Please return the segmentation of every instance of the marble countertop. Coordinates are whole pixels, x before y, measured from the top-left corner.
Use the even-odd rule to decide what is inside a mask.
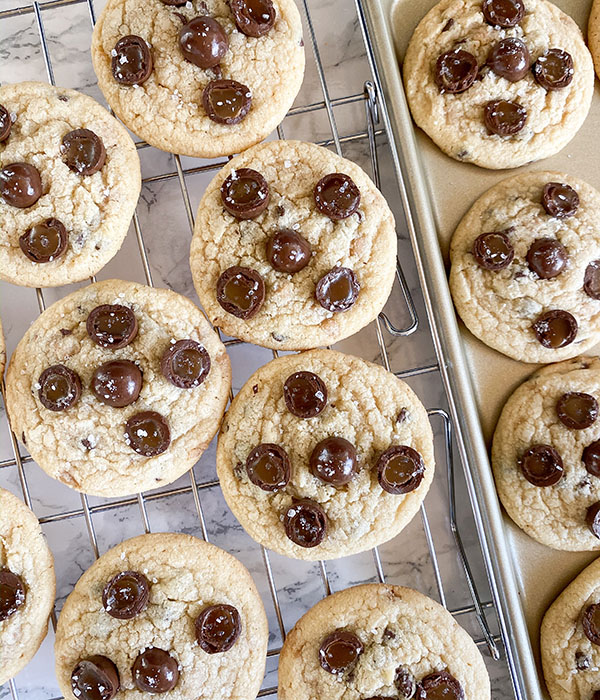
[[[353,0],[307,0],[319,47],[345,155],[372,172],[368,140],[352,137],[365,132],[365,107],[362,99],[347,101],[338,98],[362,95],[365,81],[371,77]],[[174,157],[151,148],[140,149],[143,178],[163,176],[144,183],[137,211],[155,285],[171,288],[196,300],[187,259],[191,234],[175,172]],[[56,559],[57,587],[56,614],[79,577],[94,559],[79,494],[48,478],[33,462],[26,462],[24,470],[36,515],[45,520],[42,527]],[[96,83],[89,53],[91,27],[88,1],[78,0],[58,6],[50,2],[40,13],[56,84],[83,90],[105,104]],[[384,134],[377,138],[382,188],[397,216],[400,260],[415,304],[420,326],[410,337],[395,337],[383,331],[393,371],[399,372],[436,363],[399,195]],[[443,433],[440,417],[432,416],[439,467],[435,481],[425,503],[447,604],[452,610],[472,603],[450,530]],[[270,649],[276,649],[283,643],[260,549],[243,531],[227,507],[217,486],[199,490],[209,540],[239,557],[252,572],[265,604],[271,630]],[[397,537],[379,549],[387,582],[410,586],[440,600],[435,570],[420,516]],[[0,82],[48,79],[35,12],[27,11],[0,20]],[[298,618],[326,592],[319,564],[291,561],[274,554],[270,557],[285,630],[289,630]],[[189,474],[174,484],[151,494],[146,503],[151,531],[180,531],[201,536],[202,532],[190,487]],[[91,497],[92,517],[100,554],[123,539],[144,532],[139,506],[134,498],[111,508],[111,500]],[[39,310],[35,291],[0,282],[0,312],[5,330],[9,355]],[[14,680],[19,698],[42,700],[61,696],[53,673],[53,628],[35,658]],[[457,483],[461,531],[483,601],[490,598],[463,480],[457,463]],[[371,552],[328,563],[326,569],[333,591],[353,584],[378,580]],[[146,282],[135,232],[132,227],[120,253],[98,274],[98,279],[118,277]],[[302,115],[286,117],[282,130],[287,137],[323,142],[331,138],[331,127],[323,107]],[[252,371],[272,358],[270,351],[243,344],[230,346],[235,393]],[[9,464],[13,457],[3,405],[0,400],[0,486],[22,496],[17,467]],[[429,408],[445,408],[446,403],[440,377],[436,371],[406,379]],[[323,97],[311,43],[306,28],[307,72],[296,106],[321,102]],[[336,347],[375,361],[382,361],[375,329],[374,324]],[[514,698],[505,660],[493,661],[484,645],[480,646],[492,677],[494,700]],[[401,328],[410,325],[410,317],[397,285],[385,310],[394,324]],[[213,443],[196,466],[193,474],[199,484],[215,480],[215,447]],[[213,172],[185,175],[194,211]],[[276,686],[277,656],[269,657],[264,689]],[[472,613],[457,618],[477,640],[482,633]],[[74,286],[44,291],[47,305],[70,291]],[[24,0],[0,0],[0,12],[25,5]],[[195,168],[201,161],[182,157],[183,169]],[[0,700],[12,697],[9,684],[0,687]],[[489,625],[497,632],[494,611],[488,610]],[[94,0],[93,9],[99,13],[104,0]]]

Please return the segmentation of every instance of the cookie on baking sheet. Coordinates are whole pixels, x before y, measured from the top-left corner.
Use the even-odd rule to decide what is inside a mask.
[[[259,595],[248,570],[230,554],[200,539],[184,534],[163,533],[143,535],[123,542],[102,555],[82,576],[65,602],[58,623],[55,646],[56,674],[62,692],[67,700],[97,700],[99,687],[104,686],[103,700],[121,699],[130,700],[151,694],[164,694],[172,700],[254,700],[264,676],[268,636],[267,618]]]
[[[287,637],[280,655],[278,697],[282,700],[312,700],[317,697],[332,700],[387,700],[409,698],[423,700],[490,700],[490,683],[483,659],[474,642],[447,610],[426,596],[412,589],[384,584],[367,584],[353,587],[328,596],[318,603],[301,618]]]
[[[600,0],[594,0],[590,14],[588,24],[588,42],[594,62],[597,75],[600,77]]]
[[[443,151],[457,160],[495,169],[516,167],[556,154],[574,137],[588,114],[594,89],[594,73],[592,60],[577,24],[553,4],[542,0],[441,0],[423,19],[415,30],[405,56],[403,72],[407,96],[414,120]]]
[[[82,492],[106,497],[130,494],[172,482],[194,465],[217,431],[229,395],[231,371],[225,348],[199,309],[190,301],[172,291],[111,279],[79,290],[52,305],[32,324],[12,355],[6,378],[7,410],[13,431],[28,449],[32,457],[50,476]]]
[[[305,61],[300,14],[293,0],[119,0],[109,0],[95,27],[92,42],[92,59],[100,88],[114,111],[132,131],[152,145],[167,151],[204,158],[237,153],[262,140],[276,128],[292,105],[302,83]]]
[[[0,487],[0,685],[16,675],[34,656],[47,633],[48,619],[54,603],[55,591],[55,575],[52,555],[47,545],[36,515],[18,498]]]
[[[429,489],[435,469],[431,427],[424,407],[409,386],[381,367],[352,356],[329,350],[316,350],[275,359],[255,372],[234,399],[221,427],[217,452],[217,470],[225,500],[244,528],[259,543],[282,554],[299,559],[331,559],[363,551],[393,538],[405,527],[418,510]]]
[[[202,303],[214,325],[221,327],[229,335],[273,349],[298,350],[332,344],[357,332],[377,316],[390,294],[396,269],[396,239],[394,218],[383,196],[359,166],[317,145],[296,141],[278,141],[261,144],[236,157],[221,170],[207,188],[198,208],[190,260],[195,287]]]
[[[0,279],[24,286],[57,286],[82,280],[97,273],[119,250],[127,232],[140,193],[141,181],[139,158],[132,140],[123,126],[92,98],[73,90],[36,82],[0,85]]]
[[[583,353],[600,341],[600,226],[598,218],[600,207],[600,193],[584,182],[569,175],[553,172],[528,172],[500,182],[480,197],[461,221],[452,239],[450,251],[451,262],[450,283],[453,299],[459,314],[469,330],[487,345],[518,361],[544,363],[560,361]]]

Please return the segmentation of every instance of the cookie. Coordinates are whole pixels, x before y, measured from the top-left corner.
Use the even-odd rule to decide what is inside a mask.
[[[170,700],[254,700],[263,680],[268,638],[268,627],[264,608],[249,572],[239,561],[225,551],[190,535],[162,533],[143,535],[123,542],[102,555],[82,576],[65,602],[58,622],[55,647],[57,680],[66,700],[96,700],[99,683],[107,689],[101,698],[109,700],[115,697],[125,700],[167,693]]]
[[[232,370],[224,347],[200,310],[190,301],[172,291],[111,279],[79,290],[52,305],[32,324],[12,355],[6,378],[7,410],[13,431],[25,445],[33,458],[50,476],[82,492],[100,496],[122,496],[171,483],[193,466],[216,433],[228,398]]]
[[[261,544],[289,557],[308,560],[337,558],[369,549],[396,536],[416,514],[431,484],[435,469],[431,426],[426,411],[412,389],[383,368],[356,357],[329,350],[316,350],[275,359],[253,374],[234,399],[222,425],[217,448],[217,470],[225,500],[246,531]]]
[[[282,350],[300,350],[331,344],[352,335],[377,317],[390,294],[396,270],[396,240],[394,218],[383,196],[360,167],[317,145],[295,141],[273,141],[258,146],[234,158],[216,176],[205,191],[197,213],[190,260],[195,287],[209,318],[227,334],[265,347]]]
[[[316,697],[331,700],[374,700],[381,698],[417,698],[421,700],[490,700],[490,681],[481,655],[472,639],[456,622],[448,611],[426,596],[412,589],[384,584],[364,584],[338,592],[320,601],[301,618],[287,637],[280,655],[278,697],[282,700],[311,700]]]
[[[471,0],[441,0],[422,20],[413,34],[405,56],[403,72],[407,97],[414,120],[443,151],[454,159],[493,169],[514,168],[558,153],[574,137],[588,114],[594,89],[594,73],[592,60],[577,24],[553,4],[544,0]]]
[[[48,619],[53,606],[55,594],[55,579],[53,559],[35,514],[19,499],[6,490],[0,488],[0,686],[16,675],[34,656],[47,633]]]
[[[0,279],[23,286],[57,286],[79,281],[96,274],[120,249],[135,210],[141,187],[140,165],[135,146],[124,127],[93,99],[73,90],[36,82],[0,85],[0,218],[2,225],[0,236]]]
[[[157,148],[185,155],[207,158],[237,153],[262,140],[283,120],[301,87],[305,61],[300,14],[293,0],[179,0],[109,0],[95,27],[92,42],[92,59],[100,88],[114,111],[133,132]]]
[[[561,361],[585,352],[600,340],[600,230],[597,213],[600,208],[600,193],[584,182],[569,175],[553,172],[528,172],[500,182],[480,197],[461,221],[452,239],[450,251],[451,262],[450,285],[455,305],[467,328],[478,338],[491,347],[518,361],[544,363]]]
[[[591,564],[561,593],[548,610],[542,622],[540,636],[541,654],[545,682],[552,700],[594,700],[600,695],[600,681],[598,675],[598,668],[600,664],[600,558]]]
[[[600,78],[600,3],[598,0],[594,0],[590,14],[588,24],[588,44],[594,61],[596,73]]]

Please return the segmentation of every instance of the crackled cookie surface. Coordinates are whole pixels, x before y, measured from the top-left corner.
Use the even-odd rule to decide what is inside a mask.
[[[451,261],[450,284],[454,302],[463,321],[473,334],[488,345],[515,359],[527,362],[554,362],[576,356],[590,348],[600,340],[600,229],[596,212],[600,206],[600,193],[584,182],[569,175],[553,172],[532,172],[502,181],[479,198],[460,223],[453,237],[450,252]]]
[[[118,280],[110,280],[88,286],[55,303],[34,322],[14,352],[7,373],[7,408],[12,428],[37,463],[52,477],[84,493],[108,496],[128,494],[170,483],[194,465],[216,432],[227,401],[231,372],[226,350],[198,308],[187,299],[171,291]]]
[[[138,698],[150,693],[176,700],[254,700],[263,680],[268,637],[267,620],[261,600],[249,573],[239,561],[221,549],[189,535],[164,533],[145,535],[128,540],[105,553],[84,573],[65,602],[58,623],[55,648],[57,678],[65,698],[72,700],[93,700],[100,684],[105,688],[104,700]]]
[[[35,515],[22,501],[4,489],[0,489],[0,685],[15,676],[31,659],[37,651],[47,632],[48,618],[54,602],[55,582],[53,559]]]
[[[262,140],[281,122],[299,91],[304,71],[304,53],[300,15],[293,0],[190,0],[109,0],[95,27],[92,43],[92,57],[100,88],[114,111],[132,131],[152,145],[165,150],[196,157],[209,157],[236,153]]]
[[[332,700],[359,700],[381,698],[417,698],[421,700],[487,700],[491,697],[489,678],[481,655],[473,641],[444,608],[419,592],[403,587],[380,584],[366,584],[347,589],[329,596],[317,604],[300,619],[287,637],[281,653],[279,669],[279,697],[283,700],[311,700],[316,697]]]
[[[133,143],[123,126],[93,99],[76,91],[35,82],[0,85],[0,221],[0,279],[24,286],[56,286],[82,280],[97,273],[118,251],[126,234],[139,196],[141,181],[139,160]]]
[[[299,559],[331,559],[367,549],[394,537],[415,515],[429,488],[434,472],[432,433],[426,411],[411,389],[382,368],[358,358],[329,350],[316,350],[275,359],[257,371],[237,394],[223,422],[217,450],[217,471],[226,501],[247,532],[260,543],[283,554]]]
[[[415,121],[443,151],[455,159],[489,168],[512,168],[556,154],[573,138],[587,116],[594,88],[594,73],[591,57],[576,23],[554,5],[542,0],[441,0],[423,19],[415,30],[405,57],[403,71],[408,100]]]
[[[259,145],[236,157],[220,171],[207,188],[198,209],[190,260],[196,290],[211,320],[229,335],[273,349],[305,349],[331,344],[358,331],[377,316],[389,296],[396,268],[396,240],[393,216],[383,196],[360,167],[319,146],[297,141],[276,141]]]

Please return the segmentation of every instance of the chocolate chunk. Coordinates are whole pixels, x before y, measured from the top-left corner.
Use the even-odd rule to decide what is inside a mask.
[[[268,239],[266,247],[266,254],[267,258],[275,270],[286,273],[293,274],[303,269],[310,262],[311,256],[311,247],[304,237],[295,231],[290,229],[280,229]]]
[[[568,255],[566,249],[558,240],[550,238],[539,238],[534,241],[527,252],[526,259],[530,270],[537,274],[542,279],[550,279],[555,277],[562,273],[566,266],[568,259]]]
[[[353,444],[344,438],[332,436],[321,440],[312,451],[309,462],[311,473],[324,482],[337,487],[349,483],[356,475],[358,464],[356,449]]]
[[[23,234],[19,238],[19,246],[26,257],[36,263],[45,263],[53,261],[59,257],[65,252],[68,242],[68,235],[64,224],[59,220],[55,218],[50,218],[31,227]]]
[[[578,209],[580,202],[578,194],[574,188],[564,183],[550,182],[544,186],[542,197],[542,204],[546,212],[551,216],[558,218],[566,218],[575,215]]]
[[[582,455],[582,460],[588,473],[594,476],[600,476],[600,441],[594,441],[584,448]]]
[[[321,644],[319,651],[319,659],[321,667],[326,671],[332,674],[342,674],[349,669],[355,664],[362,653],[364,648],[362,643],[356,635],[350,632],[344,631],[336,631],[326,637]]]
[[[61,151],[64,161],[70,170],[85,176],[91,175],[99,171],[104,165],[106,158],[106,151],[102,139],[95,133],[88,129],[78,129],[69,132],[62,138]]]
[[[577,670],[585,670],[589,669],[590,665],[590,660],[588,656],[584,653],[578,650],[575,655],[576,665]]]
[[[507,235],[508,231],[503,231],[483,233],[476,238],[473,244],[472,253],[478,265],[486,270],[497,271],[505,268],[511,263],[514,258],[514,249]]]
[[[227,35],[221,24],[216,20],[208,16],[200,16],[192,19],[181,28],[179,38],[179,45],[186,60],[203,69],[209,69],[219,64],[228,51],[229,45]]]
[[[132,667],[132,672],[134,684],[140,691],[155,694],[168,692],[176,686],[179,678],[178,662],[165,650],[155,647],[150,647],[138,655]]]
[[[460,48],[455,48],[439,56],[436,62],[434,73],[434,80],[439,89],[443,93],[447,93],[456,94],[464,92],[470,88],[476,80],[479,70],[476,58],[470,53]]]
[[[221,198],[224,208],[237,219],[252,219],[257,217],[267,208],[270,198],[269,186],[265,178],[255,170],[247,168],[243,168],[234,171],[226,178],[221,187]]]
[[[443,671],[433,673],[425,677],[419,682],[415,696],[416,700],[464,700],[465,696],[462,686],[458,680],[448,672]]]
[[[275,9],[271,0],[230,0],[230,6],[237,28],[244,34],[251,37],[260,37],[268,33],[275,23],[276,13]]]
[[[353,271],[349,268],[339,266],[334,268],[321,278],[317,284],[315,292],[315,297],[321,306],[331,312],[342,312],[346,311],[353,306],[357,299],[360,289],[360,285]]]
[[[591,532],[596,538],[600,539],[600,502],[596,502],[588,507],[586,513],[586,523]]]
[[[13,615],[24,605],[26,597],[25,587],[21,577],[6,568],[0,569],[0,623]]]
[[[559,399],[556,406],[557,415],[560,420],[567,428],[577,430],[585,429],[593,424],[596,420],[598,416],[598,404],[595,398],[589,394],[578,392],[569,392],[562,395]]]
[[[13,123],[11,118],[10,113],[4,106],[0,104],[0,142],[6,141],[11,133]]]
[[[533,74],[537,82],[543,87],[548,90],[558,90],[566,87],[572,82],[574,73],[574,66],[572,57],[568,52],[557,48],[551,48],[538,58],[533,67]]]
[[[314,198],[317,209],[323,214],[334,221],[345,219],[357,212],[360,204],[361,197],[359,188],[348,175],[340,173],[330,173],[319,180],[314,189]]]
[[[525,43],[521,40],[517,38],[506,38],[499,41],[492,49],[488,57],[487,63],[497,75],[506,79],[511,82],[516,82],[524,78],[528,73],[530,66],[530,53]]]
[[[323,509],[320,505],[313,501],[307,499],[294,501],[284,514],[284,526],[287,537],[293,542],[301,547],[310,548],[317,546],[323,541],[327,530],[327,518]]]
[[[79,375],[75,372],[62,364],[58,364],[45,369],[40,376],[38,381],[39,385],[38,397],[44,407],[52,411],[62,411],[67,409],[74,405],[80,398],[82,389],[81,381]]]
[[[42,195],[42,185],[40,173],[35,166],[22,162],[18,162],[5,166],[0,172],[0,195],[4,200],[6,204],[19,208],[27,208],[35,204]]]
[[[482,7],[483,14],[487,22],[492,25],[506,28],[515,26],[521,22],[525,13],[525,5],[523,0],[484,0]]]
[[[179,388],[190,389],[201,385],[206,379],[209,373],[211,365],[210,357],[206,349],[199,343],[190,339],[183,339],[167,347],[161,359],[161,372],[169,382]]]
[[[233,80],[219,79],[208,82],[203,92],[202,99],[204,108],[208,117],[217,123],[231,125],[241,122],[250,111],[252,100],[252,94],[249,88],[245,85]]]
[[[263,278],[257,271],[250,268],[238,266],[232,266],[224,271],[218,279],[216,289],[218,302],[224,310],[238,318],[246,320],[255,316],[262,306],[265,298],[265,284]]]
[[[271,443],[262,443],[253,449],[249,454],[246,461],[246,470],[250,481],[264,491],[273,492],[280,490],[288,484],[291,470],[289,458],[285,450],[279,445]]]
[[[125,430],[127,442],[135,452],[147,457],[152,457],[160,454],[166,451],[170,444],[170,430],[167,422],[165,418],[155,411],[147,411],[135,414],[127,421]]]
[[[573,342],[577,334],[578,326],[576,319],[568,312],[561,310],[552,310],[540,315],[532,325],[532,327],[539,342],[546,348],[558,349],[566,346]]]
[[[584,611],[582,619],[582,624],[585,635],[594,645],[600,645],[600,604],[591,604]]]
[[[90,313],[86,322],[86,329],[89,336],[94,342],[102,347],[116,349],[124,348],[135,339],[138,329],[138,324],[135,314],[129,307],[117,304],[112,305],[106,304],[95,307]]]
[[[112,73],[114,78],[119,84],[129,86],[142,84],[149,78],[153,70],[153,57],[148,45],[142,37],[134,35],[127,35],[119,40],[113,49],[112,64]]]
[[[120,682],[118,670],[113,662],[105,656],[94,655],[77,663],[71,674],[71,685],[74,697],[85,700],[112,700],[120,689]]]
[[[114,576],[104,587],[102,597],[104,610],[112,617],[122,620],[132,619],[142,612],[147,606],[150,594],[150,584],[147,578],[141,573],[134,571],[124,571]]]
[[[300,418],[312,418],[320,414],[324,409],[327,403],[327,389],[325,384],[319,376],[311,372],[305,371],[302,371],[291,374],[285,381],[283,391],[285,403],[289,411],[294,415]]]
[[[413,698],[416,692],[416,682],[412,674],[406,669],[402,667],[398,667],[396,671],[395,685],[398,691],[400,698],[406,698],[408,699]]]
[[[217,604],[208,607],[202,610],[195,623],[196,638],[201,648],[208,654],[222,653],[231,649],[238,639],[241,633],[241,618],[237,609],[231,605]]]
[[[563,475],[563,462],[559,453],[552,446],[540,444],[533,446],[524,452],[522,456],[517,462],[525,478],[532,484],[539,487],[549,487],[559,482]]]
[[[131,404],[137,400],[142,386],[142,374],[138,366],[132,361],[120,359],[107,362],[96,369],[93,376],[91,388],[98,400],[110,406],[121,408]]]
[[[450,18],[444,25],[441,31],[441,32],[445,32],[449,31],[452,27],[456,21],[452,18]]]
[[[425,470],[425,464],[420,454],[410,446],[393,446],[384,451],[378,459],[376,466],[378,480],[382,489],[391,494],[403,494],[408,493],[418,488],[423,478]]]
[[[184,5],[189,1],[187,0],[161,0],[161,1],[164,5],[176,7],[180,7]],[[185,19],[184,17],[184,21],[186,21]]]
[[[486,104],[484,110],[484,122],[489,132],[501,136],[510,136],[515,134],[522,130],[525,124],[527,117],[527,110],[520,104],[516,102],[505,100],[493,100]]]
[[[594,299],[600,299],[600,260],[597,260],[590,263],[587,267],[584,276],[583,291],[590,297]]]

